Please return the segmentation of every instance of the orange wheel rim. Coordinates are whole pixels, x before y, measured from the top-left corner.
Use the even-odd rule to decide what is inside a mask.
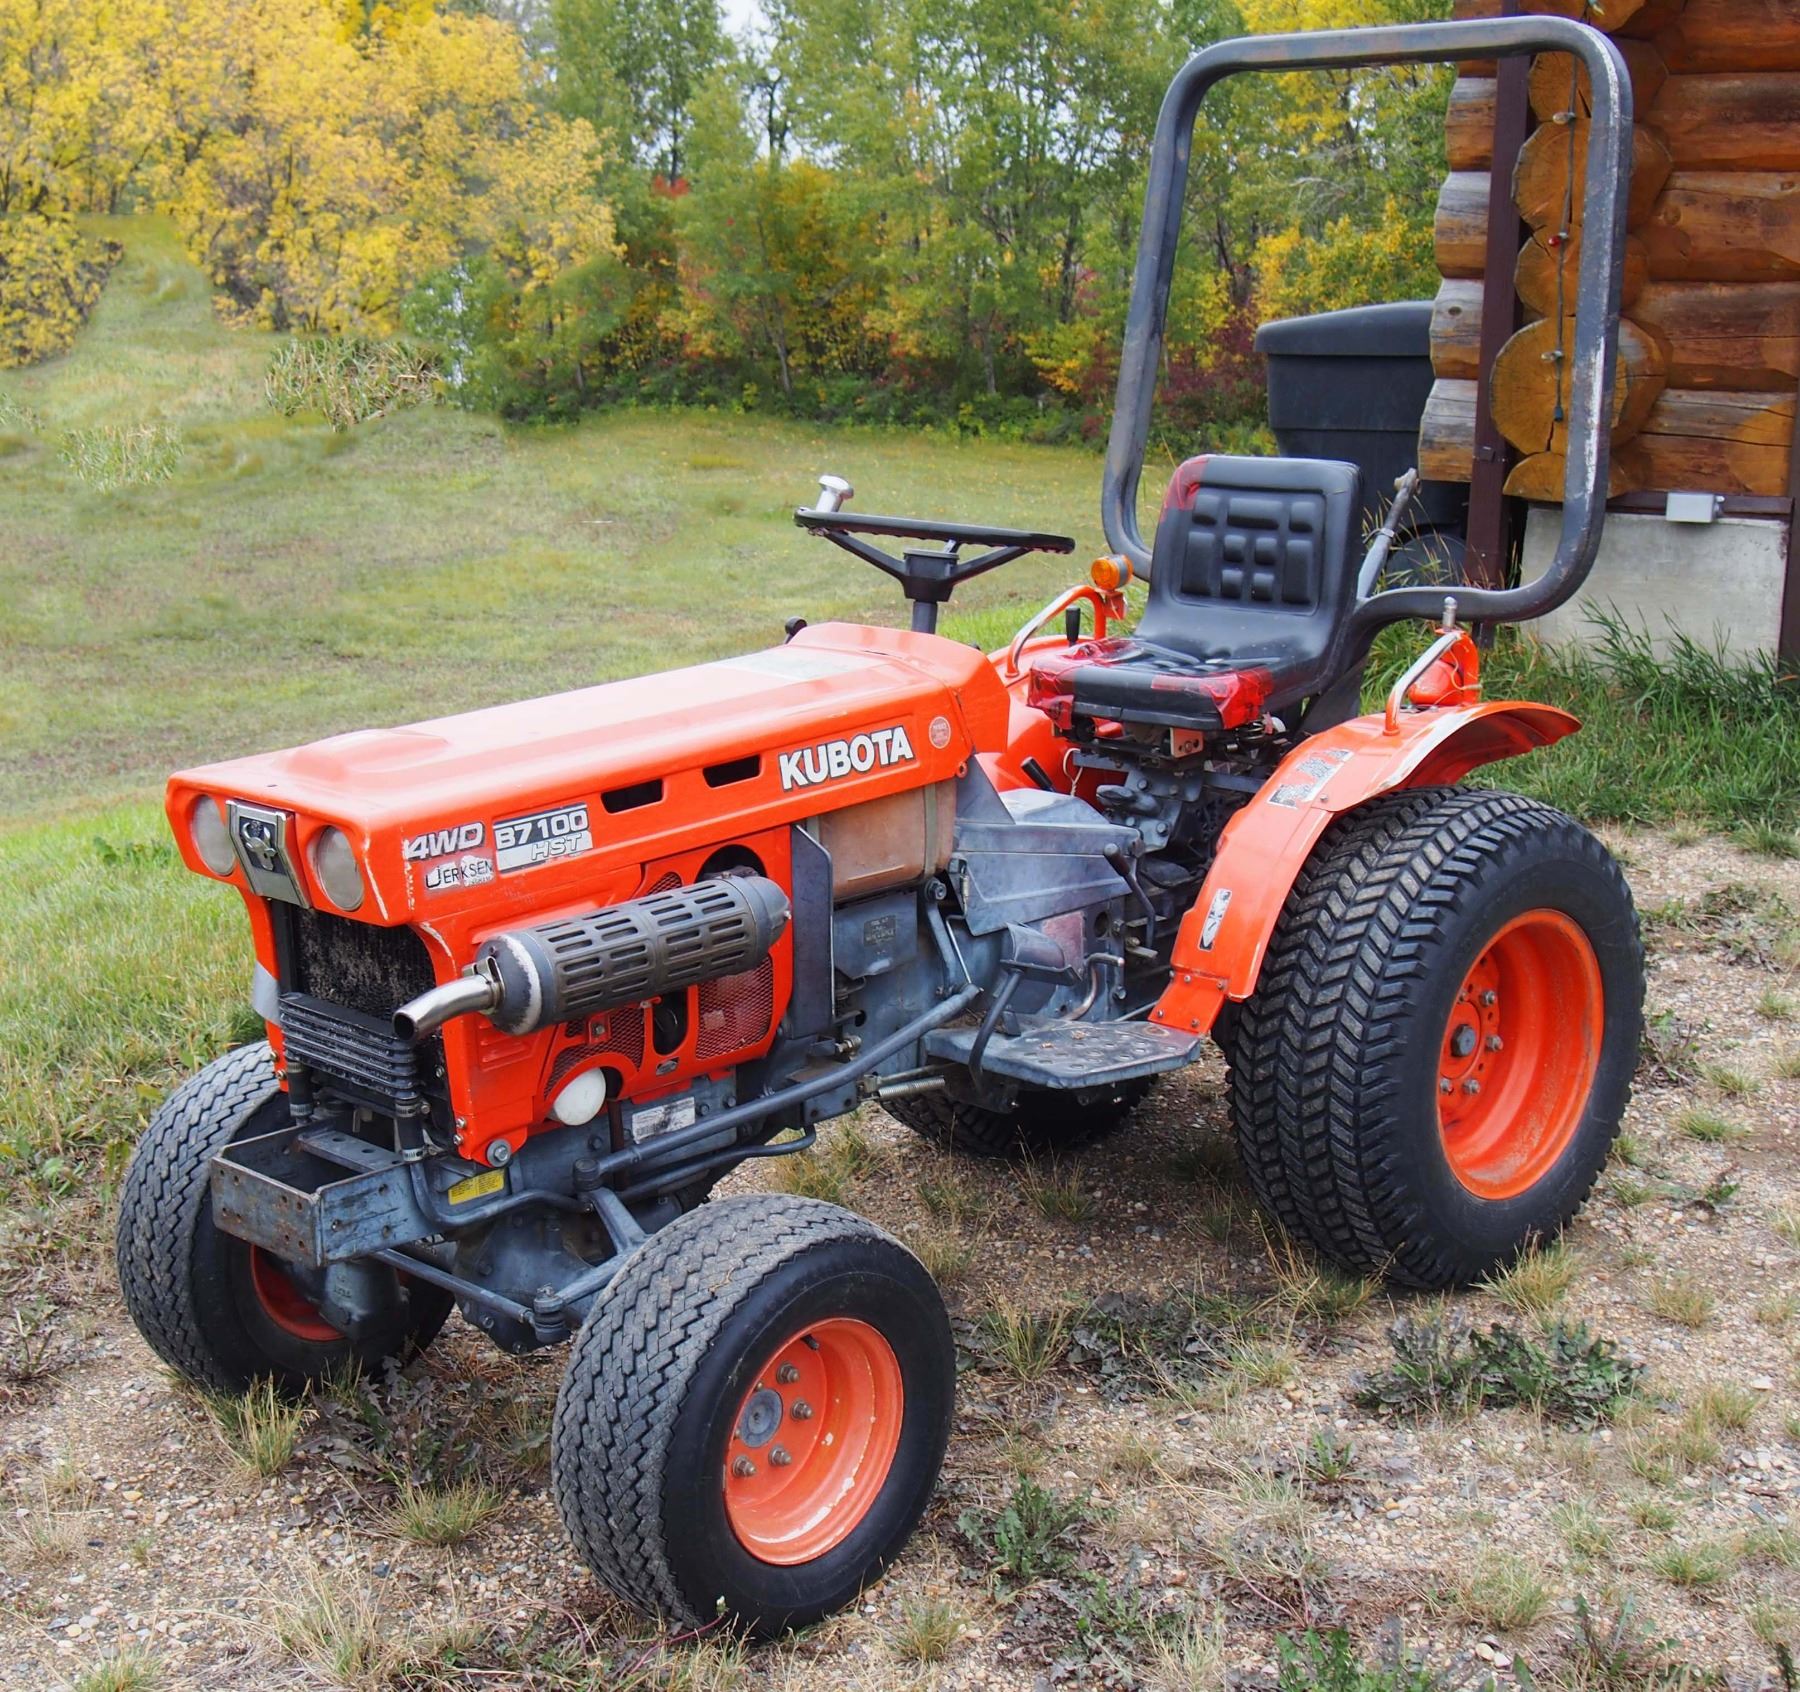
[[[878,1330],[859,1319],[833,1318],[803,1329],[769,1355],[740,1404],[725,1453],[723,1484],[727,1520],[744,1548],[762,1561],[787,1567],[812,1561],[839,1545],[864,1519],[887,1481],[898,1444],[904,1405],[900,1367],[890,1344]]]
[[[1450,1013],[1439,1052],[1438,1103],[1440,1133],[1449,1166],[1465,1188],[1487,1200],[1515,1197],[1538,1183],[1561,1159],[1580,1127],[1599,1061],[1604,1017],[1604,992],[1599,963],[1584,930],[1563,912],[1540,908],[1515,917],[1496,933],[1464,979]]]
[[[253,1290],[264,1311],[277,1326],[297,1338],[316,1343],[337,1342],[345,1336],[324,1320],[315,1305],[303,1295],[279,1259],[254,1246],[250,1250],[250,1271]]]

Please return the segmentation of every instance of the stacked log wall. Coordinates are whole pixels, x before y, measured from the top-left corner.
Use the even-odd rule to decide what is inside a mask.
[[[1612,34],[1630,70],[1636,116],[1619,376],[1614,408],[1612,493],[1685,489],[1760,495],[1786,493],[1800,368],[1800,3],[1779,0],[1607,0],[1603,18],[1579,0],[1527,0],[1526,9],[1584,18]],[[1551,501],[1561,498],[1566,401],[1579,251],[1587,92],[1568,55],[1543,55],[1532,66],[1529,89],[1535,126],[1513,170],[1512,195],[1529,232],[1512,279],[1524,326],[1507,341],[1490,375],[1494,421],[1520,456],[1507,482],[1508,493]],[[1434,386],[1421,428],[1420,468],[1434,479],[1468,481],[1473,457],[1496,81],[1492,63],[1462,66],[1445,119],[1449,173],[1438,202],[1434,244],[1442,281],[1433,316]],[[1457,0],[1457,17],[1498,15],[1501,0]]]

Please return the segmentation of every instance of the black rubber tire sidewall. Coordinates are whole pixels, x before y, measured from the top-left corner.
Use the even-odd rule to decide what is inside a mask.
[[[1500,885],[1484,882],[1480,901],[1464,901],[1440,930],[1441,954],[1413,1010],[1413,1028],[1393,1063],[1395,1094],[1392,1154],[1412,1169],[1419,1203],[1432,1231],[1458,1259],[1457,1279],[1479,1276],[1525,1241],[1555,1232],[1581,1204],[1605,1162],[1629,1093],[1638,1054],[1639,959],[1635,923],[1622,928],[1614,886],[1585,861],[1561,857],[1524,863]],[[1500,1200],[1477,1195],[1459,1180],[1449,1162],[1438,1123],[1437,1062],[1457,991],[1471,968],[1501,928],[1516,917],[1540,908],[1562,912],[1581,926],[1594,950],[1603,982],[1604,1006],[1600,1059],[1578,1129],[1556,1164],[1523,1193]]]
[[[903,1547],[929,1500],[941,1465],[953,1404],[955,1363],[936,1290],[923,1268],[896,1255],[891,1269],[870,1271],[866,1254],[839,1243],[810,1252],[787,1273],[770,1278],[735,1312],[695,1372],[675,1416],[665,1497],[670,1518],[695,1528],[677,1563],[679,1580],[698,1609],[723,1596],[732,1611],[755,1618],[758,1632],[808,1624],[853,1602],[874,1573],[887,1566]],[[741,1545],[727,1521],[721,1480],[732,1422],[756,1372],[780,1346],[808,1324],[837,1316],[856,1317],[876,1327],[894,1350],[904,1386],[902,1428],[887,1482],[866,1515],[844,1541],[813,1562],[792,1568],[762,1562]]]
[[[252,1286],[249,1245],[217,1228],[212,1215],[208,1167],[214,1154],[235,1141],[277,1131],[290,1120],[266,1041],[226,1053],[188,1079],[163,1102],[138,1142],[122,1183],[116,1263],[125,1304],[141,1334],[162,1359],[194,1383],[215,1391],[238,1392],[265,1378],[292,1394],[354,1362],[373,1367],[391,1356],[411,1355],[435,1337],[453,1305],[449,1295],[417,1281],[399,1288],[390,1318],[356,1340],[308,1341],[279,1326],[263,1307]]]
[[[996,1110],[946,1092],[922,1094],[885,1103],[882,1108],[897,1121],[947,1151],[1003,1161],[1029,1160],[1080,1151],[1122,1128],[1151,1091],[1154,1077],[1122,1083],[1086,1101],[1075,1094],[1036,1090],[1022,1092],[1010,1110]]]
[[[1466,1284],[1506,1264],[1529,1242],[1556,1233],[1579,1210],[1604,1164],[1626,1105],[1640,1044],[1644,965],[1630,890],[1604,845],[1573,819],[1538,801],[1491,789],[1427,788],[1387,795],[1336,820],[1302,868],[1275,928],[1256,991],[1241,1007],[1230,1041],[1229,1092],[1240,1154],[1257,1197],[1284,1226],[1345,1269],[1427,1289]],[[1463,1186],[1449,1166],[1439,1127],[1437,1066],[1452,1003],[1470,967],[1506,922],[1532,908],[1563,911],[1583,929],[1599,963],[1605,998],[1600,1059],[1577,1132],[1554,1166],[1525,1192],[1505,1200],[1486,1199]]]
[[[812,1621],[850,1602],[898,1553],[922,1513],[939,1471],[951,1424],[956,1354],[941,1296],[921,1264],[892,1236],[841,1207],[791,1195],[737,1195],[715,1200],[649,1236],[600,1296],[576,1337],[558,1399],[551,1441],[551,1480],[557,1508],[575,1546],[605,1587],[670,1625],[701,1626],[719,1619],[721,1599],[734,1627],[765,1637]],[[762,1563],[740,1545],[724,1514],[724,1441],[756,1369],[805,1325],[835,1315],[870,1320],[894,1348],[905,1395],[902,1429],[887,1483],[860,1525],[834,1550],[795,1569]]]

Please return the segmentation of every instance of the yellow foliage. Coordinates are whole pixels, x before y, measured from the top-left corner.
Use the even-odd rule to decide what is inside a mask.
[[[516,285],[529,291],[614,248],[613,217],[596,190],[602,151],[593,128],[546,112],[516,31],[488,17],[440,14],[429,0],[0,0],[0,204],[9,250],[0,255],[6,357],[35,357],[64,345],[91,303],[92,279],[67,218],[74,212],[156,205],[169,210],[235,316],[265,325],[391,331],[401,299],[426,276],[480,250],[491,250]]]
[[[68,218],[20,212],[0,217],[0,367],[31,363],[65,350],[96,301],[112,254],[99,244],[86,239]]]
[[[1409,215],[1391,198],[1377,226],[1363,229],[1347,217],[1332,222],[1319,237],[1309,237],[1296,228],[1286,228],[1260,240],[1253,259],[1258,275],[1256,310],[1261,321],[1429,294],[1437,284],[1429,218]]]
[[[362,36],[391,31],[420,23],[432,17],[437,9],[435,0],[335,0],[334,9],[338,31],[345,40],[354,40]]]
[[[340,14],[321,0],[253,0],[240,11],[241,62],[251,69],[226,94],[229,121],[208,134],[172,198],[175,219],[236,310],[260,324],[341,331],[394,329],[399,302],[422,279],[479,247],[490,247],[515,281],[530,288],[615,247],[611,211],[594,191],[602,149],[590,126],[544,113],[533,100],[517,33],[489,18],[427,15],[349,41]]]

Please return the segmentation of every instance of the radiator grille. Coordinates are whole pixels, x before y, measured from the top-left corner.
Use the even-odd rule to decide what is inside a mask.
[[[415,1048],[399,1039],[381,1019],[303,994],[291,993],[281,997],[281,1023],[286,1061],[306,1068],[352,1090],[357,1095],[396,1115],[422,1114],[427,1107],[419,1085],[418,1058]]]
[[[384,927],[317,911],[290,912],[283,985],[283,1030],[288,1062],[303,1064],[328,1082],[340,1082],[360,1100],[396,1114],[412,1114],[436,1103],[442,1116],[448,1112],[442,1040],[436,1033],[408,1048],[394,1038],[389,1020],[398,1006],[435,985],[435,972],[422,939],[409,927]]]
[[[295,912],[293,931],[292,989],[370,1016],[389,1017],[398,1006],[435,985],[435,974],[424,944],[409,927],[381,927],[316,911]]]

